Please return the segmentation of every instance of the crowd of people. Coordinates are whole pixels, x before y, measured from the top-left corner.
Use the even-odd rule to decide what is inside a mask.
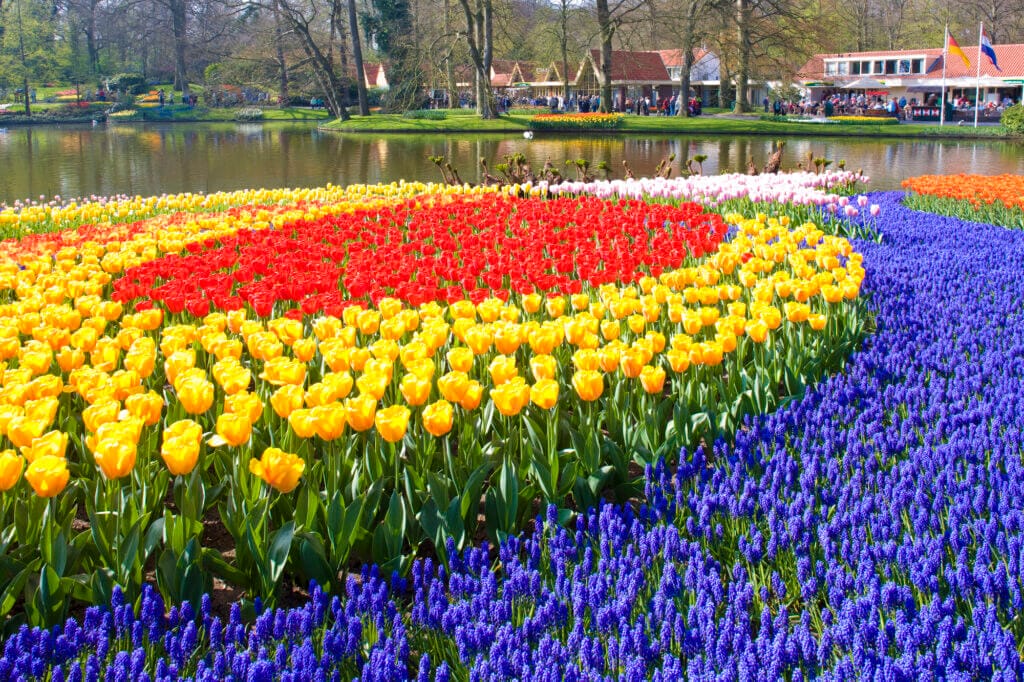
[[[647,116],[652,115],[675,116],[678,112],[680,99],[678,95],[661,98],[646,96],[621,98],[618,94],[613,98],[612,108],[613,112]],[[581,113],[596,112],[600,110],[601,100],[599,95],[581,95],[571,97],[567,100],[561,96],[537,97],[528,102],[534,106],[550,108],[552,112],[577,112]],[[699,98],[691,97],[687,104],[689,115],[700,115],[704,104]]]

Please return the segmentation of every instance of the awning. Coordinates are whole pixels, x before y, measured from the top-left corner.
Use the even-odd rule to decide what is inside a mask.
[[[842,86],[843,89],[855,89],[874,90],[883,89],[886,87],[884,83],[875,79],[868,77],[864,77]]]

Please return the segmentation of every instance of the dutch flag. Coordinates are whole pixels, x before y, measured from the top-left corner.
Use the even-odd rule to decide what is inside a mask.
[[[980,52],[987,56],[997,71],[1002,71],[998,65],[995,51],[990,41],[986,31],[982,27],[980,41]]]

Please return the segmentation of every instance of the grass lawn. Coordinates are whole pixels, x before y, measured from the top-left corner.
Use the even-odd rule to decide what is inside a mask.
[[[785,135],[845,137],[888,137],[897,138],[920,137],[981,138],[997,138],[1012,137],[1002,127],[992,126],[975,129],[971,127],[947,126],[943,128],[933,124],[874,125],[870,124],[837,124],[829,125],[759,120],[758,115],[742,118],[712,115],[690,118],[627,115],[622,127],[613,131],[566,131],[577,134],[662,133]],[[481,120],[470,110],[448,111],[444,120],[415,119],[405,118],[398,114],[376,114],[368,116],[355,116],[344,122],[336,120],[323,125],[322,129],[348,133],[371,132],[404,133],[427,132],[513,132],[527,130],[530,115],[515,113],[491,120]]]

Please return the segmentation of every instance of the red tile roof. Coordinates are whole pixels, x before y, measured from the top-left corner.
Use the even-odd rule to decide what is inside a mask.
[[[666,68],[681,67],[684,65],[683,54],[683,50],[679,49],[670,49],[666,50],[659,50],[655,51],[661,58]],[[693,64],[695,64],[708,54],[708,51],[701,48],[693,48]]]
[[[611,61],[611,81],[616,82],[640,82],[647,83],[671,80],[664,63],[658,52],[613,51]],[[600,49],[591,49],[590,55],[596,68],[600,66]]]

